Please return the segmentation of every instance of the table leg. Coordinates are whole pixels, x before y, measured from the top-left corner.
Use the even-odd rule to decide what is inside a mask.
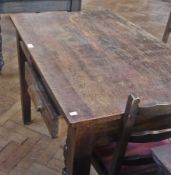
[[[84,126],[80,127],[74,128],[71,126],[69,126],[68,130],[68,134],[66,144],[64,147],[64,153],[66,166],[63,170],[63,175],[89,175],[90,171],[91,159],[93,144],[93,136],[91,128],[85,127]]]
[[[20,43],[20,39],[18,39],[18,57],[19,67],[20,81],[21,95],[22,115],[24,124],[30,124],[31,120],[31,101],[30,97],[28,93],[28,88],[25,78],[25,64],[26,58],[21,48]]]
[[[63,152],[64,150],[63,154],[64,158],[64,164],[65,166],[62,171],[62,175],[67,175],[66,162],[67,164],[67,139],[66,142],[64,145]]]
[[[1,15],[0,18],[0,71],[1,71],[4,64],[4,62],[2,52],[2,40],[1,27]]]

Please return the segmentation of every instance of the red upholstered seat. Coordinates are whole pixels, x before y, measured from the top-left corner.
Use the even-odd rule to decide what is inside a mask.
[[[151,154],[151,148],[152,148],[163,145],[168,144],[170,143],[168,139],[158,142],[140,143],[129,143],[127,149],[125,156],[125,157],[140,156],[147,155]],[[109,170],[111,166],[112,158],[116,145],[115,143],[109,144],[111,145],[96,148],[94,152],[95,157],[104,165],[107,170]],[[126,165],[122,166],[122,172],[125,171],[130,171],[144,169],[145,167],[146,166],[150,166],[152,165],[131,166],[124,166]]]

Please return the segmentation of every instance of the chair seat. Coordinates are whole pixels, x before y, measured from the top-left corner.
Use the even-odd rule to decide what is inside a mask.
[[[155,147],[171,143],[167,140],[169,139],[158,142],[140,143],[129,143],[127,147],[127,150],[125,156],[126,158],[133,157],[144,156],[151,155],[152,151],[150,150]],[[95,149],[94,153],[93,153],[96,158],[100,163],[100,165],[101,163],[108,172],[111,166],[112,158],[112,157],[116,147],[116,144],[114,143],[111,144],[106,146],[99,147]],[[148,167],[152,165],[149,165],[133,166],[123,165],[122,168],[122,173],[127,172],[141,171],[141,169],[150,168]]]

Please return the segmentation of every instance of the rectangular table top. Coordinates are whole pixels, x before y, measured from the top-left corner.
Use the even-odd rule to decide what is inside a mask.
[[[76,12],[55,12],[36,14],[18,14],[10,16],[19,34],[22,38],[26,45],[30,44],[34,47],[28,49],[37,68],[42,78],[50,90],[55,100],[55,103],[60,106],[69,123],[74,124],[82,122],[101,120],[114,120],[119,118],[124,111],[128,95],[133,93],[141,98],[141,104],[171,103],[171,49],[140,28],[120,16],[113,14],[109,11],[101,8],[101,10]]]

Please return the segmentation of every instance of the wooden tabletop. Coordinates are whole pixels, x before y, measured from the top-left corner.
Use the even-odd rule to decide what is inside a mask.
[[[70,13],[66,12],[55,12],[35,14],[17,14],[11,16],[13,22],[25,44],[31,44],[35,47],[28,49],[43,79],[53,95],[56,104],[60,106],[69,123],[76,124],[81,122],[94,121],[98,119],[101,121],[106,120],[114,120],[119,118],[124,111],[128,95],[133,93],[140,97],[142,104],[151,104],[171,102],[171,50],[163,44],[140,28],[129,22],[121,17],[113,14],[107,10],[102,10],[77,12]]]

